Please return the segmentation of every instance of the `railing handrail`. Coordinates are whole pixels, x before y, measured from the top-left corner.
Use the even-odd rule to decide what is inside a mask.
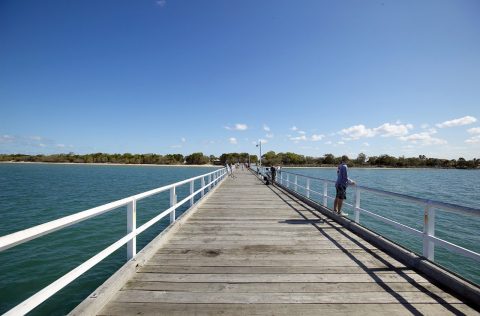
[[[425,199],[412,196],[405,194],[388,191],[359,185],[355,184],[354,186],[359,189],[364,191],[368,191],[384,195],[391,196],[399,198],[413,202],[421,204],[427,204],[431,207],[440,208],[440,209],[454,213],[460,213],[477,216],[480,216],[480,209],[443,202],[429,199]],[[320,181],[325,181],[331,183],[336,183],[336,181],[328,179],[314,177],[288,171],[281,170],[282,173],[286,173],[302,177]]]
[[[0,237],[0,252],[25,242],[45,235],[66,227],[70,226],[120,207],[124,206],[133,201],[137,201],[145,198],[168,190],[174,187],[176,187],[212,174],[218,170],[215,171],[167,185],[118,200],[111,202],[70,215],[25,229],[23,230]]]
[[[36,238],[64,228],[123,206],[127,206],[127,234],[111,245],[44,288],[10,310],[3,315],[13,315],[26,314],[94,266],[111,254],[127,243],[127,256],[129,260],[134,257],[136,253],[136,236],[141,233],[166,216],[170,213],[170,223],[175,222],[175,210],[190,200],[190,206],[194,205],[194,197],[200,193],[203,198],[205,189],[210,189],[220,182],[226,175],[226,168],[220,168],[208,173],[204,174],[154,189],[105,204],[42,224],[7,235],[0,237],[0,252],[7,249]],[[139,227],[136,227],[136,201],[143,199],[152,195],[167,191],[170,190],[170,207],[165,210]],[[190,194],[182,200],[177,203],[176,187],[183,185],[190,182]],[[201,178],[201,186],[198,190],[194,191],[194,181]],[[205,183],[205,177],[208,177],[208,183]]]

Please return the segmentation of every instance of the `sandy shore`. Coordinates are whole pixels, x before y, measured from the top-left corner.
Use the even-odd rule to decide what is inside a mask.
[[[200,167],[219,168],[223,166],[209,164],[203,165],[177,165],[155,164],[134,164],[112,163],[81,163],[59,162],[28,162],[6,161],[0,161],[0,164],[42,164],[65,165],[87,165],[110,166],[136,166],[159,167]]]

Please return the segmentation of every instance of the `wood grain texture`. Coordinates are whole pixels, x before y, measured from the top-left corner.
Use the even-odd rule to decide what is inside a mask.
[[[275,187],[265,185],[247,171],[238,171],[236,179],[228,179],[148,261],[138,269],[135,275],[101,311],[100,315],[311,315],[353,314],[358,315],[386,314],[397,315],[428,314],[433,315],[466,314],[477,315],[476,311],[425,278],[338,224]]]

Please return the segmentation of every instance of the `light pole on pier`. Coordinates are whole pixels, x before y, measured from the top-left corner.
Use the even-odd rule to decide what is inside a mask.
[[[256,146],[257,147],[259,147],[260,156],[259,157],[259,166],[261,167],[262,151],[261,146],[262,142],[260,139],[258,143]]]

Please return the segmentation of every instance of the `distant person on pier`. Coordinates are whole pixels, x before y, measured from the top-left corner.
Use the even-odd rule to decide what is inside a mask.
[[[337,180],[335,185],[336,189],[336,197],[334,203],[334,210],[337,214],[342,215],[348,215],[341,212],[343,202],[346,198],[346,189],[349,184],[356,185],[354,181],[348,178],[346,161],[348,160],[348,157],[344,155],[340,164],[337,169]]]
[[[272,180],[272,184],[274,184],[276,179],[276,170],[275,166],[272,165],[270,168],[271,176]]]

